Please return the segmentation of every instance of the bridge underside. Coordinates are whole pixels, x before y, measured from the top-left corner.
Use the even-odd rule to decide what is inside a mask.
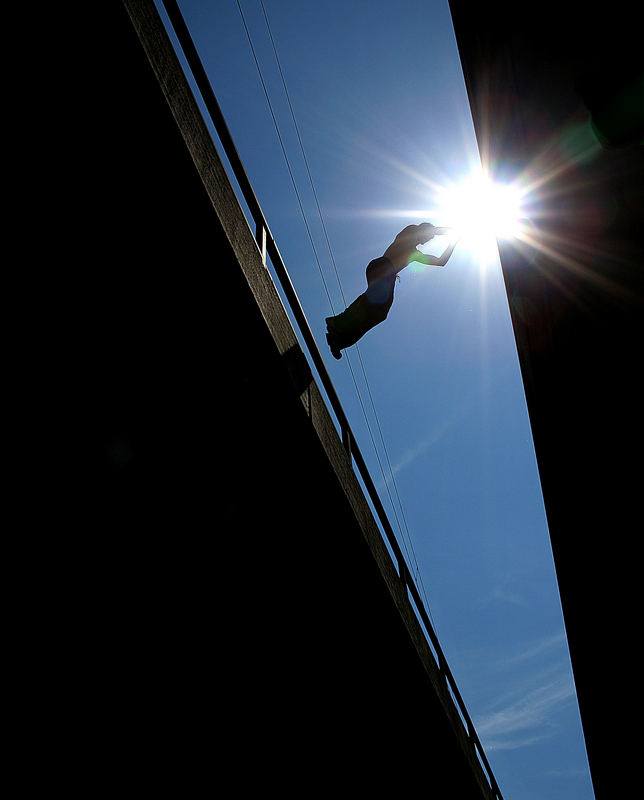
[[[83,93],[71,171],[77,192],[74,247],[56,295],[66,334],[60,350],[61,421],[70,417],[81,430],[86,454],[74,477],[75,512],[68,520],[75,537],[69,553],[77,567],[63,652],[83,652],[74,692],[83,697],[82,718],[77,757],[88,780],[116,789],[126,784],[185,791],[205,782],[233,781],[237,791],[275,789],[290,796],[318,789],[362,791],[389,789],[403,795],[419,786],[442,797],[488,798],[478,763],[465,753],[458,725],[449,716],[400,588],[342,448],[277,297],[267,286],[257,249],[216,158],[210,177],[222,186],[218,203],[213,204],[186,146],[187,139],[209,151],[199,131],[180,131],[124,10],[113,3],[81,57],[90,91]]]
[[[529,17],[504,0],[479,4],[449,0],[481,156],[496,178],[510,180],[521,174],[535,186],[536,205],[530,246],[501,245],[500,253],[526,393],[583,726],[597,800],[627,795],[639,782],[638,756],[628,730],[641,699],[639,658],[640,560],[637,554],[641,513],[642,383],[641,379],[644,245],[642,214],[644,207],[644,89],[639,22],[634,5],[619,1],[597,12],[580,3],[541,3]]]

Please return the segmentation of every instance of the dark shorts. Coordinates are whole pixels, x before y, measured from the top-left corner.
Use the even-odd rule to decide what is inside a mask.
[[[328,331],[332,336],[337,347],[342,349],[355,343],[369,330],[386,318],[393,301],[396,276],[395,270],[391,262],[387,258],[381,257],[370,262],[366,269],[367,290],[361,295],[341,314],[326,319]]]
[[[369,301],[378,311],[386,316],[393,302],[396,274],[392,263],[386,257],[381,257],[370,262],[366,269],[366,276],[368,287],[366,292],[366,296]]]

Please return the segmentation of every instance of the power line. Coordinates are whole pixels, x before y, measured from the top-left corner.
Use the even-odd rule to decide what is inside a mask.
[[[385,486],[403,542],[408,559],[415,564],[415,573],[427,604],[427,598],[406,519],[389,457],[387,448],[362,358],[357,344],[356,350],[369,397],[373,415],[376,423],[387,462],[403,521],[401,525],[380,458],[352,366],[347,354],[347,363],[349,368]],[[261,7],[293,123],[320,219],[343,301],[346,307],[346,301],[332,248],[316,192],[314,183],[290,96],[263,0],[259,0]],[[252,44],[247,26],[243,23],[246,31],[269,105],[275,126],[278,127],[261,73],[261,69]],[[287,159],[281,136],[278,129],[278,136],[288,165],[292,180],[295,186],[293,174]],[[319,268],[321,269],[316,249],[307,223],[307,229]],[[329,297],[326,282],[322,276],[326,291]],[[305,216],[301,202],[300,206],[303,216]],[[409,541],[410,554],[405,538]],[[406,538],[403,531],[403,524],[407,534]],[[239,0],[237,2],[241,12]]]
[[[424,598],[432,624],[434,623],[431,613],[403,506],[398,490],[375,404],[360,351],[356,344],[356,351],[379,435],[403,521],[401,524],[380,457],[354,372],[348,354],[345,353],[349,369],[388,496],[401,536],[407,558],[415,565],[415,571],[412,575]],[[259,0],[273,51],[309,181],[343,302],[346,308],[346,301],[332,247],[319,202],[312,175],[281,64],[263,0]],[[236,0],[242,21],[282,150],[317,264],[332,312],[334,310],[330,295],[293,173],[286,151],[259,62],[239,0]]]
[[[343,302],[346,308],[346,301],[336,262],[326,226],[319,202],[308,160],[305,151],[303,142],[279,57],[277,48],[263,0],[259,0],[289,109],[316,206]],[[404,525],[412,552],[412,557],[407,550],[407,557],[414,562],[418,579],[424,596],[427,602],[426,595],[418,563],[416,559],[410,534],[394,475],[382,430],[359,347],[356,344],[356,351],[361,367],[363,377],[387,462]],[[399,529],[402,534],[402,529],[393,500],[388,489],[388,483],[382,467],[361,398],[360,393],[349,361],[349,367],[360,403],[379,464],[384,482]],[[403,536],[403,543],[406,549],[405,537]]]
[[[333,306],[321,265],[317,253],[313,239],[293,173],[279,129],[277,121],[259,63],[239,0],[236,0],[237,4],[248,41],[256,66],[269,109],[283,154],[293,186],[308,235],[317,263],[331,309],[333,310]]]
[[[288,90],[275,43],[264,4],[263,0],[259,0],[266,24],[267,29],[278,68],[294,126],[314,198],[320,220],[342,298],[343,302],[346,307],[346,301],[333,252],[327,230],[321,210],[308,161],[305,151]]]

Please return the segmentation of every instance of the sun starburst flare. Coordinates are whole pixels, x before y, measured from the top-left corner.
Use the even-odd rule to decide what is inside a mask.
[[[482,173],[467,178],[457,183],[441,188],[437,194],[437,213],[440,217],[440,224],[453,229],[453,236],[459,238],[461,247],[465,248],[484,261],[497,256],[497,240],[516,238],[521,232],[522,203],[524,193],[517,185],[496,183]]]

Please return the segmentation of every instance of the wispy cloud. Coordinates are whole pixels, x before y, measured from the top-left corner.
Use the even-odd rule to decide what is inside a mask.
[[[571,769],[553,770],[547,770],[546,775],[559,778],[575,778],[586,777],[588,774],[588,768],[569,768]]]
[[[471,403],[462,403],[452,409],[450,413],[423,438],[405,451],[392,466],[392,470],[395,475],[407,467],[419,457],[442,439],[466,414],[471,406]]]
[[[504,691],[496,696],[481,712],[475,715],[477,730],[486,750],[512,750],[529,746],[553,736],[558,732],[561,721],[560,713],[575,699],[575,689],[568,657],[564,632],[560,631],[526,643],[490,664],[490,669],[503,686]]]
[[[527,600],[517,591],[511,591],[505,584],[495,587],[492,593],[492,599],[519,606],[527,606]]]
[[[491,711],[478,720],[477,727],[478,732],[485,744],[486,750],[514,749],[528,745],[549,737],[555,732],[554,717],[574,696],[574,688],[569,674],[564,674],[515,698],[506,704]]]
[[[566,646],[566,638],[564,632],[562,631],[551,636],[547,636],[541,639],[527,647],[504,659],[504,665],[509,666],[532,661],[537,658],[555,652],[559,655]]]

